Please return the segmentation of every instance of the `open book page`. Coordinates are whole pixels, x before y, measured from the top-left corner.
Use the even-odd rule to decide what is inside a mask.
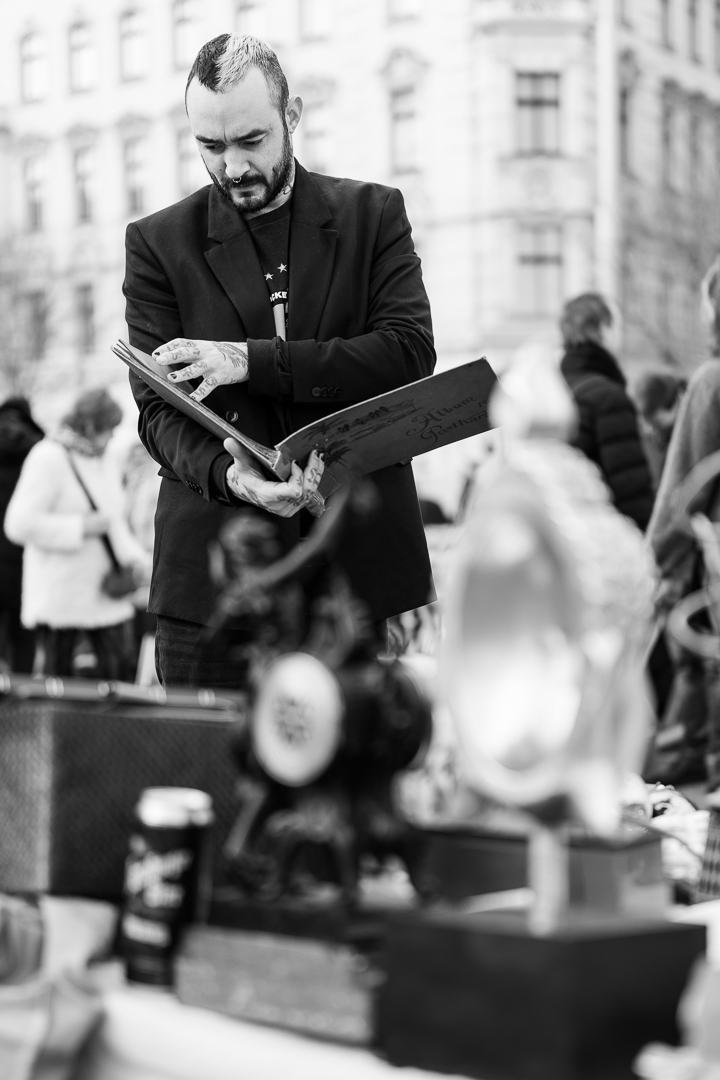
[[[405,461],[434,449],[489,430],[492,426],[488,416],[488,400],[497,382],[495,373],[484,358],[426,378],[341,410],[304,427],[276,446],[287,461],[296,460],[302,463],[313,448],[324,454],[325,472],[320,490],[325,495],[352,475],[361,475]]]
[[[280,479],[285,481],[290,473],[290,463],[276,449],[266,447],[245,435],[223,419],[201,402],[197,402],[188,396],[192,389],[190,383],[171,383],[167,381],[168,369],[156,363],[151,356],[131,346],[120,339],[111,349],[130,369],[134,371],[166,401],[207,429],[221,440],[231,437],[237,440],[258,460]]]
[[[405,461],[434,449],[489,430],[488,401],[498,379],[486,359],[481,359],[417,381],[321,418],[294,433],[273,448],[268,448],[244,435],[202,403],[188,397],[190,383],[174,384],[167,381],[167,370],[148,355],[119,340],[112,350],[164,399],[221,439],[234,437],[278,478],[287,480],[293,460],[304,466],[311,451],[316,449],[324,455],[325,469],[319,491],[325,498],[352,476],[365,474]]]

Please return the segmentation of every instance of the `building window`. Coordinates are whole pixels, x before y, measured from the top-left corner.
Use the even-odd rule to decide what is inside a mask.
[[[417,153],[417,121],[417,97],[415,88],[407,87],[394,90],[391,94],[391,162],[393,171],[397,173],[414,171],[418,166]]]
[[[93,215],[92,189],[94,166],[94,151],[92,147],[87,146],[76,149],[74,155],[74,171],[76,214],[77,222],[91,222]]]
[[[43,226],[43,217],[45,177],[44,156],[40,154],[34,154],[26,159],[24,165],[24,186],[26,205],[26,217],[27,229],[32,232],[41,230]]]
[[[673,47],[671,16],[671,0],[659,0],[660,8],[660,39],[663,46],[669,49]]]
[[[628,174],[632,171],[631,148],[631,97],[632,93],[629,87],[622,87],[620,91],[619,106],[619,127],[620,159],[621,169]]]
[[[687,14],[688,32],[688,51],[691,59],[695,61],[700,61],[699,39],[698,34],[699,29],[698,12],[698,0],[688,0]]]
[[[175,0],[173,7],[173,49],[175,65],[182,68],[190,67],[195,59],[196,54],[203,43],[201,37],[200,11],[197,0]]]
[[[399,21],[413,19],[417,18],[420,14],[420,6],[421,0],[387,0],[387,5],[388,19],[391,21]]]
[[[142,136],[132,136],[125,139],[123,149],[124,175],[127,213],[131,215],[141,214],[145,208],[146,167],[145,140]]]
[[[518,152],[523,155],[552,155],[560,153],[560,78],[557,74],[516,73],[516,96]]]
[[[240,0],[236,9],[236,27],[237,33],[262,38],[265,34],[265,15],[264,4],[259,0]]]
[[[664,99],[662,107],[661,156],[661,173],[663,186],[668,189],[674,188],[676,180],[676,164],[675,157],[676,143],[675,134],[676,112],[673,102]]]
[[[562,232],[560,227],[555,225],[521,226],[519,238],[519,296],[522,313],[533,316],[556,315],[560,306],[562,295]]]
[[[26,293],[21,299],[21,315],[23,326],[23,336],[24,352],[29,359],[37,360],[43,358],[46,352],[48,332],[47,307],[46,295],[42,289]]]
[[[332,0],[300,0],[299,14],[300,18],[300,35],[307,40],[323,39],[330,36],[332,27]]]
[[[70,89],[74,92],[86,91],[95,87],[97,72],[95,47],[90,25],[86,23],[77,23],[70,28],[69,35],[69,57]]]
[[[78,338],[78,346],[80,353],[86,355],[94,351],[96,339],[95,330],[95,317],[93,288],[91,284],[81,284],[76,287],[75,294],[75,302],[77,318]]]
[[[119,24],[120,56],[120,72],[122,80],[127,81],[141,78],[147,73],[149,56],[148,51],[148,42],[144,14],[137,10],[128,10],[121,14]]]
[[[47,64],[46,46],[44,36],[36,32],[27,33],[21,40],[20,47],[21,92],[22,101],[27,103],[39,101],[46,97],[48,89]]]
[[[696,191],[702,186],[702,167],[701,160],[700,115],[696,109],[691,108],[688,123],[688,161],[689,183],[692,190]]]
[[[307,102],[303,116],[303,149],[306,166],[313,171],[323,173],[328,171],[330,167],[329,122],[329,107],[327,101]]]

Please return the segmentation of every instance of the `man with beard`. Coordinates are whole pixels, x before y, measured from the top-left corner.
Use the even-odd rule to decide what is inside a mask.
[[[308,173],[293,157],[292,136],[301,118],[302,101],[289,95],[286,79],[272,50],[251,36],[221,35],[202,47],[187,79],[186,102],[189,121],[212,183],[183,201],[128,226],[125,290],[130,342],[168,366],[182,364],[169,378],[201,380],[192,394],[247,435],[269,446],[318,417],[431,374],[435,361],[429,307],[400,192],[383,186]],[[201,646],[214,599],[208,572],[208,546],[228,518],[250,504],[278,525],[282,546],[289,547],[305,535],[312,521],[307,507],[315,502],[324,464],[315,454],[284,483],[271,482],[234,439],[222,444],[131,375],[140,412],[139,431],[163,478],[156,520],[156,540],[150,610],[158,615],[157,660],[164,684],[242,685],[245,673],[228,665],[221,649]],[[431,587],[429,562],[411,468],[408,462],[373,474],[380,509],[347,541],[338,556],[355,592],[378,624],[392,615],[427,603]]]

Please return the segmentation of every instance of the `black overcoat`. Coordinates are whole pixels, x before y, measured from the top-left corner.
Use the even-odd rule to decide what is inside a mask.
[[[248,435],[270,447],[308,422],[345,406],[431,374],[435,361],[429,305],[400,192],[380,185],[311,174],[297,164],[290,229],[288,342],[276,340],[268,292],[250,233],[242,216],[210,185],[175,205],[129,225],[126,238],[126,314],[131,344],[148,352],[175,337],[249,342],[251,378],[244,384],[216,388],[204,402]],[[149,608],[154,612],[204,624],[214,604],[208,568],[208,543],[237,508],[217,491],[218,465],[232,461],[216,438],[166,403],[132,374],[131,383],[140,411],[139,434],[163,476],[157,511],[154,566]],[[426,603],[431,591],[430,566],[411,467],[405,463],[371,474],[380,495],[380,511],[347,542],[339,555],[354,588],[377,620]],[[285,545],[296,542],[304,527],[305,511],[288,520],[270,516],[280,527]],[[280,348],[292,374],[293,400],[279,399],[277,367]]]

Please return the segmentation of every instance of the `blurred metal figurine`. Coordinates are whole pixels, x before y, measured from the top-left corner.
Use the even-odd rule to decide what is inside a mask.
[[[561,924],[568,905],[567,829],[574,821],[599,836],[610,836],[620,820],[620,785],[626,774],[640,765],[647,732],[648,715],[642,681],[643,661],[649,645],[654,575],[639,530],[613,508],[598,471],[583,455],[564,444],[575,420],[573,405],[552,355],[534,348],[517,357],[494,401],[495,419],[505,429],[506,457],[491,483],[476,497],[459,557],[447,612],[447,639],[442,662],[447,692],[463,751],[466,780],[476,790],[529,811],[536,821],[530,844],[530,881],[536,897],[529,924],[535,933],[550,933]]]
[[[358,601],[333,557],[347,533],[357,529],[360,520],[379,511],[373,484],[364,482],[343,490],[304,542],[282,557],[272,523],[251,514],[239,514],[223,531],[212,552],[214,578],[222,590],[213,621],[216,630],[238,616],[246,620],[250,681],[253,688],[249,722],[238,727],[233,747],[238,772],[238,816],[225,846],[230,881],[246,896],[268,904],[290,898],[328,896],[346,903],[355,901],[361,862],[369,858],[379,868],[387,858],[403,860],[411,874],[418,841],[415,830],[397,813],[392,796],[393,777],[424,751],[431,733],[431,712],[424,696],[400,662],[377,658],[381,642],[364,605]]]

